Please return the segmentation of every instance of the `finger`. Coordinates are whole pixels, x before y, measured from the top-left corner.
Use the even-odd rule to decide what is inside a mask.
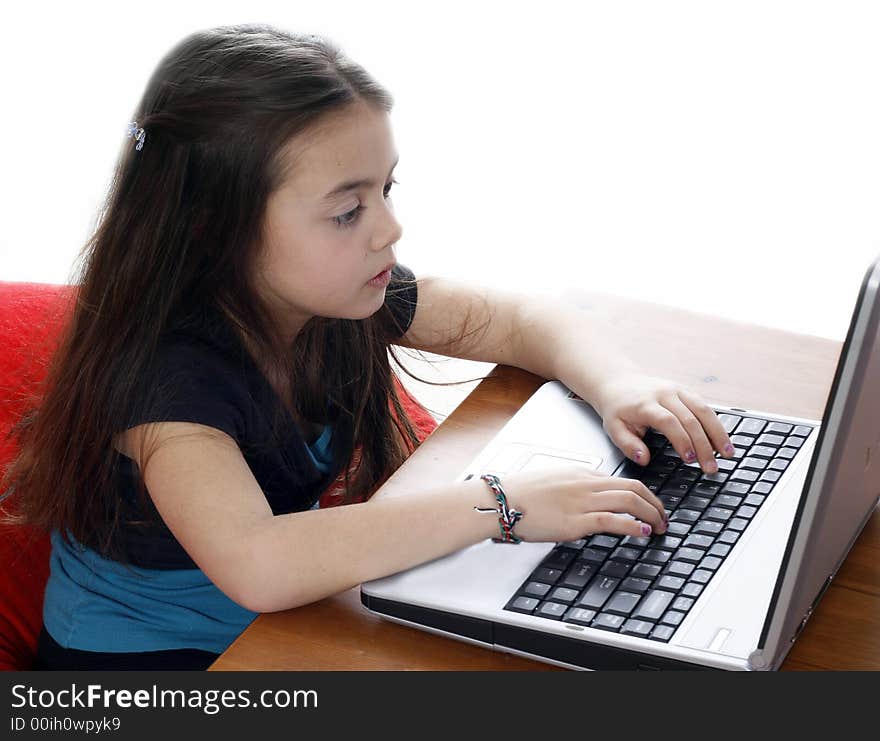
[[[651,525],[647,523],[641,522],[626,515],[609,512],[591,512],[582,516],[584,536],[600,533],[609,533],[624,536],[629,535],[635,537],[646,537],[653,534],[648,530],[652,530]]]
[[[634,492],[648,503],[651,507],[657,511],[661,520],[666,524],[667,520],[666,509],[663,502],[642,482],[636,479],[620,478],[616,478],[614,485],[609,488],[614,489],[626,489]]]
[[[686,432],[689,439],[688,447],[684,451],[683,459],[688,463],[693,463],[696,459],[706,473],[715,473],[719,470],[714,457],[714,451],[707,435],[700,420],[681,400],[676,394],[662,400],[661,403],[675,415]],[[692,453],[696,457],[688,459],[687,455]]]
[[[686,389],[682,389],[677,393],[681,399],[700,420],[715,450],[728,459],[733,457],[735,450],[728,434],[715,411],[698,395]]]
[[[639,496],[652,506],[658,512],[661,519],[665,519],[665,508],[663,504],[655,494],[642,482],[637,479],[633,479],[620,477],[607,477],[599,483],[604,488],[593,490],[597,492],[617,490],[625,489],[633,492]]]
[[[621,476],[601,476],[599,477],[590,479],[590,488],[593,492],[610,491],[617,489],[625,489],[633,491],[657,509],[662,515],[666,510],[663,509],[663,504],[650,489],[637,479],[628,479]]]
[[[606,431],[614,443],[628,458],[641,465],[647,465],[650,459],[650,451],[643,441],[644,431],[641,436],[634,433],[628,424],[618,417],[609,421],[606,427]]]
[[[666,527],[664,518],[665,512],[661,507],[660,511],[637,493],[630,489],[619,489],[592,493],[586,500],[587,511],[606,511],[630,515],[643,522],[650,524],[654,530],[663,531]]]

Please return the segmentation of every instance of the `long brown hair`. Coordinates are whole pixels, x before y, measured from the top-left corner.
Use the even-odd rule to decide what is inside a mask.
[[[419,444],[396,391],[389,356],[411,376],[391,342],[399,333],[387,305],[366,320],[312,318],[291,345],[280,340],[251,283],[252,269],[263,241],[262,222],[268,197],[281,184],[283,145],[327,116],[361,100],[388,113],[393,104],[392,96],[327,38],[283,31],[261,24],[216,27],[187,36],[160,61],[132,118],[148,133],[141,151],[128,139],[123,146],[97,228],[83,248],[71,282],[75,289],[70,315],[48,369],[40,400],[16,428],[21,452],[7,469],[0,488],[15,506],[5,512],[8,521],[27,522],[43,530],[54,530],[122,560],[126,559],[115,540],[120,522],[119,498],[111,483],[119,456],[112,443],[162,334],[172,320],[211,305],[227,316],[259,358],[291,380],[297,418],[336,425],[346,456],[360,449],[360,462],[352,479],[345,469],[345,503],[363,501]]]

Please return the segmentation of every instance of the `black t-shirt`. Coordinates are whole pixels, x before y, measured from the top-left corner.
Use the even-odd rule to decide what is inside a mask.
[[[220,429],[236,441],[275,515],[309,509],[349,462],[332,443],[333,459],[329,472],[323,473],[316,467],[306,447],[306,441],[286,410],[281,414],[282,424],[272,429],[281,401],[244,347],[235,331],[217,310],[205,309],[202,320],[169,326],[139,387],[146,393],[158,390],[162,404],[133,412],[124,424],[123,430],[145,422],[180,421],[197,423]],[[152,511],[138,525],[123,519],[121,533],[128,557],[135,566],[157,569],[180,569],[197,567],[149,503]],[[418,296],[413,271],[398,263],[392,271],[392,280],[386,291],[386,301],[398,337],[403,335],[412,323]],[[120,454],[116,481],[122,499],[141,514],[135,506],[139,473],[134,461]]]

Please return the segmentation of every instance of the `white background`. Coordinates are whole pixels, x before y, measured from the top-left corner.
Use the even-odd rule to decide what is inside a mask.
[[[227,23],[260,22],[329,36],[391,91],[397,101],[391,119],[401,157],[393,199],[405,232],[396,254],[419,275],[438,273],[535,293],[566,285],[630,296],[842,341],[865,269],[880,250],[880,43],[880,4],[871,2],[750,2],[378,2],[174,2],[146,0],[139,2],[6,5],[0,59],[2,79],[0,280],[66,282],[78,251],[92,230],[131,114],[157,61],[185,35],[196,29]]]

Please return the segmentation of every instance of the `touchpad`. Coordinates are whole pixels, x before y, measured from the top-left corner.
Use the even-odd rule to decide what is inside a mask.
[[[538,452],[530,455],[525,461],[520,469],[522,471],[530,471],[542,469],[547,469],[563,467],[568,467],[572,465],[579,465],[594,470],[598,469],[602,461],[601,457],[594,457],[578,458],[570,457],[556,453],[542,452]]]

